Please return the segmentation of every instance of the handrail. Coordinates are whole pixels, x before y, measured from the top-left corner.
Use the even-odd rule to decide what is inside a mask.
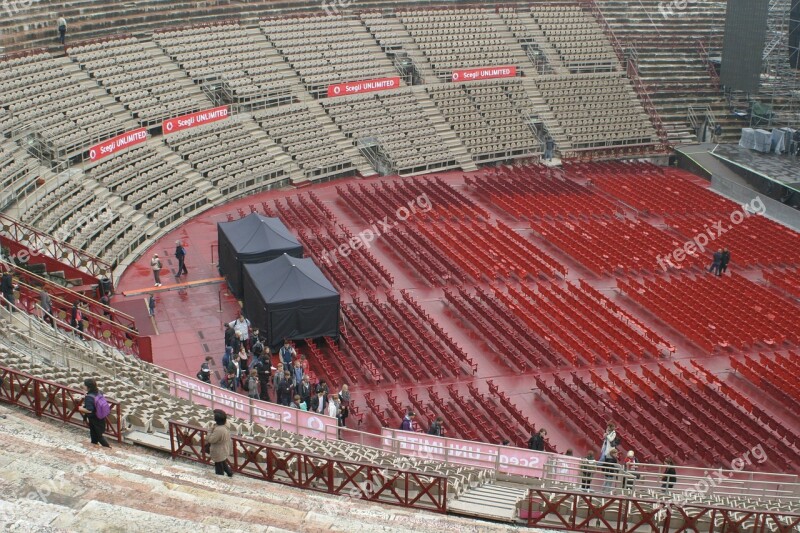
[[[52,236],[0,212],[0,233],[18,245],[25,248],[30,252],[30,247],[23,242],[31,243],[31,237],[35,238],[45,245],[42,249],[36,250],[38,254],[47,257],[82,273],[86,273],[94,279],[94,283],[98,283],[100,277],[108,277],[113,286],[113,273],[111,265],[91,254],[66,243],[58,241]],[[37,254],[29,254],[35,257]],[[52,251],[48,248],[52,247]]]
[[[87,394],[82,391],[40,378],[0,365],[0,381],[2,385],[0,389],[0,398],[7,402],[31,411],[38,417],[43,416],[60,420],[76,426],[85,427],[86,423],[78,408],[81,404],[81,399]],[[112,413],[106,419],[106,432],[117,441],[122,442],[121,404],[111,398],[107,398]]]
[[[709,58],[709,53],[706,48],[702,40],[697,40],[698,50],[704,65],[711,79],[712,87],[716,90],[720,90],[720,78]]]
[[[527,521],[528,527],[575,531],[591,531],[599,533],[621,533],[633,531],[646,530],[656,533],[668,533],[672,531],[745,531],[756,533],[775,531],[786,533],[795,532],[800,524],[800,514],[787,511],[759,510],[694,503],[679,504],[671,501],[651,498],[636,498],[628,496],[544,488],[530,488],[526,499],[516,506],[519,517]]]
[[[237,436],[232,436],[233,450],[232,469],[240,474],[268,481],[335,495],[348,495],[355,498],[392,505],[443,513],[447,513],[447,476],[428,472],[382,466],[332,457],[291,449]],[[208,432],[205,428],[169,420],[170,449],[173,459],[179,457],[206,464],[212,462],[205,450]]]

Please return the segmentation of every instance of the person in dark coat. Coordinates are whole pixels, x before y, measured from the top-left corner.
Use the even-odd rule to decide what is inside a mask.
[[[83,322],[83,317],[77,301],[74,302],[71,310],[70,321],[70,326],[76,329],[80,332],[83,332],[84,325]]]
[[[185,249],[182,244],[182,241],[178,240],[176,243],[175,256],[178,261],[178,271],[176,277],[180,278],[184,274],[188,275],[188,270],[186,269],[185,262],[186,253]]]
[[[290,371],[285,371],[283,378],[279,382],[276,393],[277,399],[277,403],[280,405],[289,406],[294,395],[294,389],[292,383]]]
[[[311,402],[309,406],[309,411],[323,415],[327,413],[328,401],[327,395],[322,391],[318,391],[316,395],[312,397]]]
[[[443,430],[443,416],[438,416],[431,425],[428,431],[428,435],[438,436],[442,436]]]
[[[92,378],[84,379],[84,386],[87,392],[84,398],[83,406],[78,407],[78,411],[84,415],[89,426],[91,443],[100,445],[104,447],[110,448],[109,444],[103,435],[106,425],[105,419],[101,419],[96,416],[96,411],[95,400],[101,393],[98,388],[96,381]]]
[[[532,435],[528,442],[528,448],[532,450],[539,451],[544,451],[545,443],[544,438],[547,432],[543,427],[538,432]]]
[[[580,470],[581,474],[581,490],[585,491],[589,491],[591,487],[592,479],[594,475],[596,463],[594,453],[590,450],[586,457],[581,462],[581,466]]]
[[[616,448],[610,448],[607,452],[605,458],[601,463],[601,469],[604,474],[603,492],[610,492],[616,479],[620,472],[620,467],[618,457],[618,453]]]
[[[720,276],[726,272],[728,265],[730,261],[730,251],[725,247],[722,251],[720,266],[718,270],[718,276]]]
[[[303,376],[302,380],[298,386],[296,392],[300,396],[302,401],[306,403],[306,405],[310,407],[312,398],[315,392],[313,388],[310,383],[308,375],[307,374]]]
[[[661,480],[661,491],[664,493],[668,492],[675,484],[677,480],[676,471],[674,466],[674,462],[670,457],[665,460],[666,467],[663,476]]]
[[[15,302],[14,295],[15,285],[13,281],[13,273],[8,271],[4,272],[0,278],[0,291],[3,297],[9,305],[9,309],[13,310]]]
[[[234,347],[235,332],[229,323],[224,323],[224,339],[225,347]]]
[[[256,371],[258,376],[260,389],[259,394],[261,400],[266,401],[270,401],[268,391],[271,378],[271,365],[269,359],[263,353],[258,359],[258,360],[253,367]]]
[[[723,254],[721,249],[713,253],[712,259],[712,263],[708,270],[710,272],[713,274],[720,275],[720,271],[722,260]]]

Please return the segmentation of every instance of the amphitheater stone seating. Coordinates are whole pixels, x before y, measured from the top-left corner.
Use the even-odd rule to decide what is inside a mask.
[[[368,79],[397,76],[397,72],[357,17],[339,15],[323,15],[307,17],[274,17],[260,22],[261,30],[297,73],[308,91],[314,94],[324,93],[330,84]]]
[[[516,157],[528,157],[542,153],[542,143],[535,134],[526,115],[527,109],[531,106],[524,88],[518,80],[492,80],[484,82],[476,82],[465,84],[454,84],[429,86],[428,91],[441,112],[457,133],[472,154],[475,162],[485,162],[510,159]]]
[[[0,61],[0,106],[6,109],[10,116],[6,123],[6,134],[34,133],[53,159],[62,159],[80,154],[90,146],[126,130],[131,123],[120,119],[116,114],[117,110],[99,98],[97,87],[88,80],[71,71],[68,61],[62,58],[53,58],[47,52]]]
[[[152,49],[150,43],[146,44],[134,37],[125,37],[69,47],[69,55],[75,61],[95,79],[144,126],[160,124],[164,119],[208,108],[210,104],[198,89],[187,83],[184,77],[175,75],[174,67],[169,68],[165,57],[156,55],[161,52]]]
[[[341,149],[346,140],[334,127],[328,128],[326,136],[320,135],[321,131],[332,125],[329,121],[323,122],[310,110],[315,104],[298,103],[275,107],[255,112],[253,118],[269,136],[291,156],[309,180],[315,180],[354,173],[355,168],[351,158]]]
[[[424,110],[417,101],[415,96],[408,88],[377,93],[325,99],[323,103],[326,110],[346,136],[350,137],[353,143],[364,142],[377,142],[389,160],[394,170],[402,174],[408,174],[456,166],[455,158],[447,151],[442,151],[443,141]]]
[[[153,39],[173,61],[177,63],[195,83],[220,85],[226,100],[232,102],[237,110],[249,110],[291,101],[291,89],[293,83],[279,57],[264,39],[260,39],[257,32],[251,31],[235,22],[222,22],[217,24],[154,32]]]
[[[288,183],[290,171],[279,148],[259,130],[247,115],[240,115],[234,120],[225,120],[169,135],[164,138],[165,143],[202,175],[227,198],[273,187]]]
[[[569,5],[545,3],[536,3],[531,6],[531,15],[549,42],[557,51],[563,65],[573,72],[593,72],[617,70],[619,65],[613,49],[604,35],[600,26],[591,14],[577,4]]]
[[[14,142],[0,138],[0,210],[9,206],[36,186],[36,180],[42,176],[43,172],[37,161],[30,156]]]
[[[647,115],[639,102],[628,81],[621,73],[601,73],[597,74],[551,75],[536,77],[535,82],[557,119],[571,140],[572,146],[575,150],[611,146],[649,144],[657,140],[657,135]]]

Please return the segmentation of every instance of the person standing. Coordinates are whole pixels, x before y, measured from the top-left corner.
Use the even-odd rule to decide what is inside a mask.
[[[325,415],[327,409],[328,400],[323,391],[320,390],[311,400],[310,408],[311,412]]]
[[[150,318],[155,316],[156,301],[155,298],[153,294],[149,294],[148,304],[148,308]]]
[[[175,256],[178,261],[178,267],[177,278],[180,278],[183,274],[188,275],[188,271],[185,265],[186,252],[181,240],[177,240],[176,243]]]
[[[16,287],[13,280],[13,271],[5,271],[0,278],[0,291],[3,297],[9,305],[9,309],[13,311],[15,304],[14,292]]]
[[[603,492],[611,492],[615,479],[619,473],[619,465],[617,449],[612,447],[607,450],[606,455],[603,461],[601,461],[602,469],[604,474]]]
[[[301,363],[298,358],[294,363],[292,370],[292,377],[293,383],[296,389],[298,388],[302,381],[304,376],[304,372]]]
[[[247,385],[248,395],[251,399],[258,400],[260,399],[260,381],[258,375],[258,371],[254,368],[250,370]]]
[[[408,410],[401,423],[400,429],[404,431],[411,431],[411,432],[415,431],[414,420],[416,415],[412,410]]]
[[[720,276],[726,272],[728,265],[730,261],[730,253],[727,248],[723,248],[722,253],[721,260],[717,275]]]
[[[248,319],[244,317],[243,313],[240,311],[236,319],[228,324],[235,331],[235,337],[239,339],[243,345],[249,349],[249,336],[251,323]]]
[[[634,450],[629,450],[626,457],[623,461],[622,466],[622,489],[629,489],[633,490],[635,481],[642,476],[636,471],[638,468]]]
[[[53,326],[52,311],[52,305],[51,298],[49,294],[44,286],[42,286],[39,293],[40,304],[39,304],[43,312],[43,320]]]
[[[96,445],[98,444],[104,447],[111,448],[104,435],[106,423],[106,419],[110,412],[110,407],[107,401],[103,395],[99,390],[95,379],[91,378],[86,378],[83,383],[87,393],[84,398],[83,405],[78,407],[78,411],[84,415],[89,426],[91,443]]]
[[[67,27],[67,22],[63,16],[58,18],[57,22],[57,26],[59,35],[59,40],[62,46],[64,46],[66,37]]]
[[[349,413],[351,399],[350,397],[349,388],[347,384],[343,384],[337,398],[339,405],[339,415],[341,419],[341,426],[345,426]]]
[[[548,135],[545,142],[545,150],[544,159],[548,161],[552,160],[554,153],[555,146],[555,142],[552,137]]]
[[[280,405],[289,406],[294,395],[294,390],[292,386],[291,376],[290,372],[286,370],[283,377],[279,382],[276,394],[277,398],[277,403]]]
[[[82,313],[80,309],[77,301],[75,301],[72,306],[70,320],[70,326],[75,329],[82,333],[84,328],[83,319]]]
[[[297,391],[300,396],[302,401],[306,403],[306,405],[310,405],[312,396],[314,392],[307,374],[303,376],[302,380],[298,386]]]
[[[619,444],[619,439],[617,438],[616,427],[613,422],[608,422],[601,447],[600,453],[598,461],[601,462],[606,458],[607,451],[612,448],[616,448]]]
[[[712,263],[708,270],[710,272],[719,276],[720,275],[720,271],[722,260],[722,250],[720,249],[713,253],[712,259]]]
[[[295,348],[291,344],[290,339],[285,339],[284,344],[279,351],[280,359],[283,363],[285,368],[289,369],[292,368],[292,364],[293,358],[297,356]]]
[[[211,460],[214,463],[216,476],[225,474],[229,477],[233,477],[233,472],[228,460],[232,453],[232,442],[230,432],[227,426],[227,416],[225,412],[216,408],[214,411],[214,420],[216,424],[207,438],[208,447]]]
[[[584,491],[589,491],[591,486],[592,479],[595,471],[596,463],[593,452],[589,451],[586,457],[581,462],[581,489]]]
[[[262,354],[253,368],[256,370],[259,381],[259,396],[262,401],[270,401],[268,391],[270,379],[271,364],[268,358]]]
[[[207,356],[204,361],[201,365],[201,367],[196,376],[199,380],[211,384],[210,369],[210,365],[213,361],[213,358],[211,356]]]
[[[438,416],[431,425],[428,431],[429,435],[437,436],[441,437],[443,430],[443,416]]]
[[[528,449],[536,451],[544,451],[545,445],[545,438],[547,431],[542,427],[538,432],[532,435],[528,442]]]
[[[161,268],[162,270],[162,265],[158,254],[154,254],[150,262],[156,288],[161,286],[160,273]]]
[[[666,494],[675,484],[677,480],[676,470],[674,466],[674,461],[670,458],[666,458],[665,461],[666,467],[663,476],[661,480],[661,491]]]

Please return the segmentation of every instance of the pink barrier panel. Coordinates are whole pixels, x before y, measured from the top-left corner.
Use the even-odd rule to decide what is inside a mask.
[[[90,148],[89,155],[91,161],[95,161],[111,155],[128,147],[142,143],[147,140],[147,128],[139,128],[119,135],[96,145]]]
[[[517,70],[515,66],[503,66],[499,67],[487,67],[471,69],[456,70],[452,71],[451,82],[468,81],[472,81],[497,78],[511,77],[515,77]]]
[[[400,77],[391,77],[389,78],[383,78],[336,84],[329,86],[327,92],[328,97],[342,96],[367,92],[395,89],[400,86]]]
[[[162,131],[164,135],[199,126],[228,118],[230,115],[228,106],[221,106],[173,118],[168,119],[162,122]]]
[[[396,452],[402,455],[427,458],[444,462],[455,463],[492,469],[502,473],[542,478],[547,454],[526,449],[440,437],[418,433],[383,428],[382,433],[384,450]]]
[[[271,403],[252,399],[174,372],[169,372],[169,379],[174,383],[170,388],[170,393],[177,397],[188,399],[198,405],[223,409],[230,415],[269,427],[288,431],[312,438],[325,439],[325,426],[337,426],[337,420],[331,417],[294,409]]]

